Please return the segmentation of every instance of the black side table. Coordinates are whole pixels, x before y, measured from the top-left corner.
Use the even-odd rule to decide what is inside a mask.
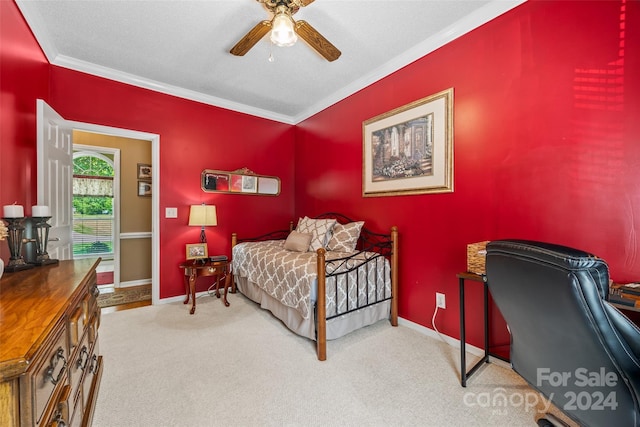
[[[488,285],[486,275],[480,275],[468,272],[465,272],[456,274],[459,280],[460,304],[460,339],[461,361],[461,383],[462,387],[466,387],[467,379],[477,371],[484,363],[488,363],[490,354],[489,349],[489,331],[488,298]],[[465,304],[464,293],[466,280],[483,283],[484,338],[484,355],[468,372],[466,368],[466,349]]]

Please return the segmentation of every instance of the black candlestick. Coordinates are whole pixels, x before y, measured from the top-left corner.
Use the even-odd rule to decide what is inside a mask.
[[[36,247],[36,259],[34,264],[39,265],[44,265],[55,264],[59,262],[57,259],[50,259],[47,249],[49,234],[49,230],[51,226],[47,221],[52,217],[33,217],[34,222]]]
[[[2,218],[7,223],[8,233],[7,239],[10,252],[10,259],[8,264],[5,268],[4,272],[14,272],[33,268],[33,265],[27,264],[22,257],[22,253],[23,236],[25,228],[23,224],[25,217],[20,218]]]

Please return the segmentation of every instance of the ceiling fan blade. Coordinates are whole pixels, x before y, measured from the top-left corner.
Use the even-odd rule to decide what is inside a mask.
[[[304,40],[315,50],[326,59],[331,62],[339,58],[342,53],[309,24],[305,21],[301,20],[296,22],[296,26],[295,29],[297,34]]]
[[[300,7],[304,7],[312,3],[315,0],[291,0],[293,1],[291,2]]]
[[[265,20],[259,23],[244,36],[230,51],[231,54],[238,56],[243,56],[261,39],[271,30],[271,21]]]

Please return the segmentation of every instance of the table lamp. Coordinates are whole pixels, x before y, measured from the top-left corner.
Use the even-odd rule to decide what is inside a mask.
[[[206,243],[205,226],[217,226],[216,205],[205,205],[204,203],[201,205],[191,205],[190,209],[189,226],[200,226],[201,230],[200,239],[201,243]]]

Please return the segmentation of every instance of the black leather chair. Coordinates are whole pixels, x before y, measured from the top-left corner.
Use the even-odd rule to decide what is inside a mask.
[[[608,302],[609,272],[605,261],[591,254],[571,248],[547,243],[518,240],[497,240],[487,244],[486,269],[489,289],[492,297],[507,323],[511,336],[510,360],[513,369],[568,416],[583,426],[640,426],[640,329]]]

